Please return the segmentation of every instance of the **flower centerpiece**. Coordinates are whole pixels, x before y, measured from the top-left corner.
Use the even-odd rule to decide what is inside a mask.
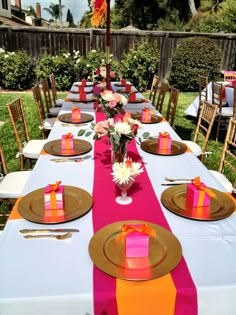
[[[98,96],[98,102],[99,106],[101,109],[101,111],[105,113],[107,118],[113,118],[116,114],[120,114],[124,112],[124,107],[127,103],[127,98],[121,94],[112,92],[113,91],[107,90],[103,90]]]
[[[115,162],[123,162],[124,158],[125,158],[127,149],[127,145],[132,139],[136,137],[138,130],[142,125],[139,121],[131,118],[131,113],[126,112],[126,113],[114,116],[114,119],[110,119],[103,121],[97,123],[94,127],[95,134],[93,139],[98,139],[105,135],[109,137],[110,142],[112,146],[111,151],[111,156],[112,164]]]
[[[132,198],[128,196],[127,195],[127,191],[132,185],[135,179],[135,177],[143,172],[143,168],[139,162],[133,162],[132,159],[126,158],[122,163],[118,163],[118,162],[114,163],[112,167],[112,171],[113,181],[115,181],[119,189],[121,189],[121,196],[120,196],[116,198],[116,202],[120,204],[128,204],[132,202]]]
[[[105,83],[106,81],[107,73],[106,66],[101,66],[95,70],[94,77],[94,82],[98,84],[99,83]],[[116,77],[116,76],[115,72],[110,70],[110,75],[109,73],[110,79],[110,80],[114,80]]]

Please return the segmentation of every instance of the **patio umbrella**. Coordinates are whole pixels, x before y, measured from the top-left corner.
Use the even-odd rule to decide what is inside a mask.
[[[92,13],[91,22],[92,26],[98,27],[102,25],[106,22],[106,86],[108,90],[110,87],[110,0],[93,0],[91,1]]]

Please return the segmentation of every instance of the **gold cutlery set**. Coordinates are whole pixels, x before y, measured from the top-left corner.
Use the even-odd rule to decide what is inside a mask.
[[[67,228],[69,229],[64,228],[66,229],[23,229],[19,231],[20,233],[25,234],[24,237],[26,239],[36,239],[51,238],[59,240],[64,240],[69,238],[72,237],[72,233],[77,232],[81,232],[77,229],[73,229]],[[64,234],[46,234],[48,233],[66,233]]]

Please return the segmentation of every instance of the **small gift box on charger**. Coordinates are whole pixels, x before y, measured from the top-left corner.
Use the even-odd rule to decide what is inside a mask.
[[[152,113],[150,109],[149,108],[145,108],[142,110],[142,114],[141,121],[146,122],[150,122],[151,120],[151,113]]]
[[[64,150],[73,150],[74,148],[74,138],[73,134],[69,133],[65,134],[67,135],[62,135],[61,142],[61,149]]]
[[[186,194],[186,207],[191,209],[200,207],[204,207],[205,208],[210,206],[210,198],[214,196],[214,192],[203,183],[200,181],[200,177],[199,176],[192,180],[192,183],[187,185]]]
[[[61,184],[61,181],[59,181],[54,184],[50,184],[45,187],[44,192],[44,206],[46,210],[52,209],[53,210],[58,210],[63,209],[64,205],[63,196],[64,190],[64,186],[59,184]]]
[[[79,107],[78,108],[76,107],[72,107],[72,122],[80,122],[81,120],[81,111]]]
[[[126,85],[126,79],[122,78],[121,81],[121,85],[124,86]]]
[[[87,80],[86,79],[82,79],[81,84],[84,88],[85,87],[87,83]]]
[[[132,92],[129,94],[129,101],[134,102],[136,101],[136,93]]]
[[[86,101],[86,92],[84,91],[82,92],[80,92],[80,101]]]
[[[165,151],[167,152],[171,150],[171,146],[172,140],[170,134],[167,132],[160,132],[158,136],[158,151]]]
[[[156,233],[154,229],[150,228],[147,224],[134,224],[132,225],[124,224],[121,229],[121,233],[118,237],[118,242],[120,242],[124,237],[125,245],[125,257],[145,257],[149,256],[149,242],[150,236],[156,237]]]
[[[131,92],[131,84],[127,84],[126,82],[125,87],[125,92]]]

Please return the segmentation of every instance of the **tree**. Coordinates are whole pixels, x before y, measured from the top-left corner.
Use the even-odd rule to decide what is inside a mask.
[[[67,16],[66,21],[69,22],[69,26],[70,25],[74,24],[73,16],[70,10],[71,9],[68,9],[67,14]]]
[[[58,21],[58,20],[60,17],[60,11],[59,4],[57,4],[51,3],[49,7],[50,8],[44,8],[44,10],[48,12],[52,17],[54,20]],[[61,6],[62,8],[65,6]]]
[[[30,5],[27,9],[27,11],[26,15],[29,16],[37,17],[37,14],[33,6]]]

